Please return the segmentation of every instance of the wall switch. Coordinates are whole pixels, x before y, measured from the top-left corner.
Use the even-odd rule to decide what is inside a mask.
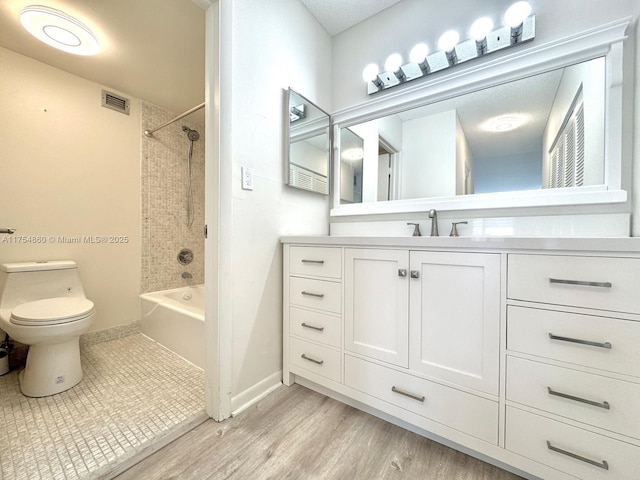
[[[253,178],[254,170],[255,169],[243,166],[241,167],[242,173],[242,189],[247,190],[253,190]]]

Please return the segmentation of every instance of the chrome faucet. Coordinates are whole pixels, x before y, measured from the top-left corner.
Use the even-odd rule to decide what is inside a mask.
[[[433,219],[432,220],[431,229],[431,236],[439,236],[438,232],[437,219],[437,213],[435,209],[431,209],[428,213],[429,218]]]
[[[14,234],[16,230],[11,228],[0,228],[0,234],[10,234],[8,235]]]

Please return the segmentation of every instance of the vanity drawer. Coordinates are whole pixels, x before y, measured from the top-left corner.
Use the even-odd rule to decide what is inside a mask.
[[[640,297],[637,293],[640,289],[640,259],[632,258],[536,255],[511,254],[508,258],[508,298],[513,299],[544,303],[632,313],[640,313]]]
[[[506,448],[523,456],[539,462],[583,480],[637,480],[640,467],[640,448],[623,442],[511,407],[507,407],[506,428]]]
[[[341,346],[341,318],[317,312],[294,307],[290,307],[289,313],[289,332],[294,335],[325,344],[338,348]]]
[[[335,313],[341,313],[342,296],[341,291],[343,286],[339,283],[320,280],[295,277],[290,277],[289,282],[289,299],[291,304],[303,306]]]
[[[312,372],[337,382],[340,382],[340,376],[341,368],[340,359],[341,355],[339,351],[326,347],[295,338],[290,338],[289,352],[290,358],[289,358],[293,373],[297,373],[295,367]]]
[[[334,247],[296,246],[291,246],[289,252],[289,273],[296,275],[303,275],[323,277],[338,279],[342,278],[342,249]]]
[[[574,364],[640,377],[640,334],[640,322],[588,315],[576,314],[524,307],[509,306],[507,312],[507,348],[512,351],[525,353]],[[596,345],[579,343],[575,341],[584,341],[591,342]]]
[[[633,383],[513,357],[507,359],[507,400],[532,407],[628,436],[640,438],[640,418],[637,411],[640,404],[640,385]]]
[[[445,386],[353,357],[345,354],[345,385],[382,400],[496,445],[498,441],[498,403]]]

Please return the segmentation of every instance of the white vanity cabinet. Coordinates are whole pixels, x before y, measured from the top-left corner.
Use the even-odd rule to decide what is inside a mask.
[[[371,249],[360,249],[346,248],[344,253],[345,265],[345,336],[344,345],[345,351],[358,354],[402,367],[408,367],[409,277],[409,252],[405,250]]]
[[[514,254],[508,256],[506,400],[506,448],[581,479],[637,479],[640,471],[640,298],[640,258],[607,256]]]
[[[499,383],[500,295],[500,254],[431,252],[411,251],[410,296],[411,300],[410,323],[410,369],[433,378],[490,394],[497,398]]]
[[[284,241],[284,384],[300,383],[387,419],[407,424],[426,436],[515,471],[526,478],[556,480],[637,479],[640,466],[640,243],[634,239],[513,239],[298,237]]]
[[[285,249],[285,293],[284,356],[283,367],[285,384],[291,373],[318,379],[326,379],[340,383],[341,377],[342,293],[342,249],[333,247],[293,246]]]

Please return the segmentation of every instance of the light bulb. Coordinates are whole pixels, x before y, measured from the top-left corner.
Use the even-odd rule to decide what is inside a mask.
[[[367,82],[373,82],[377,77],[379,73],[379,69],[378,65],[374,63],[370,63],[363,69],[362,76],[364,81]]]
[[[454,30],[450,30],[442,34],[438,41],[438,49],[445,52],[449,52],[453,50],[458,43],[460,38],[458,32]]]
[[[515,28],[522,24],[524,20],[528,17],[531,11],[531,7],[529,3],[525,1],[518,1],[509,7],[505,13],[504,18],[505,24],[511,28]]]
[[[481,17],[472,24],[470,28],[470,37],[476,41],[476,42],[480,42],[486,38],[487,34],[491,32],[493,28],[494,24],[492,19],[488,17]]]
[[[429,50],[427,45],[423,43],[419,43],[414,46],[411,50],[409,56],[410,62],[418,64],[422,63],[426,58],[428,54]]]
[[[385,71],[390,72],[395,72],[399,70],[402,64],[402,58],[400,54],[396,53],[389,55],[384,64]]]

